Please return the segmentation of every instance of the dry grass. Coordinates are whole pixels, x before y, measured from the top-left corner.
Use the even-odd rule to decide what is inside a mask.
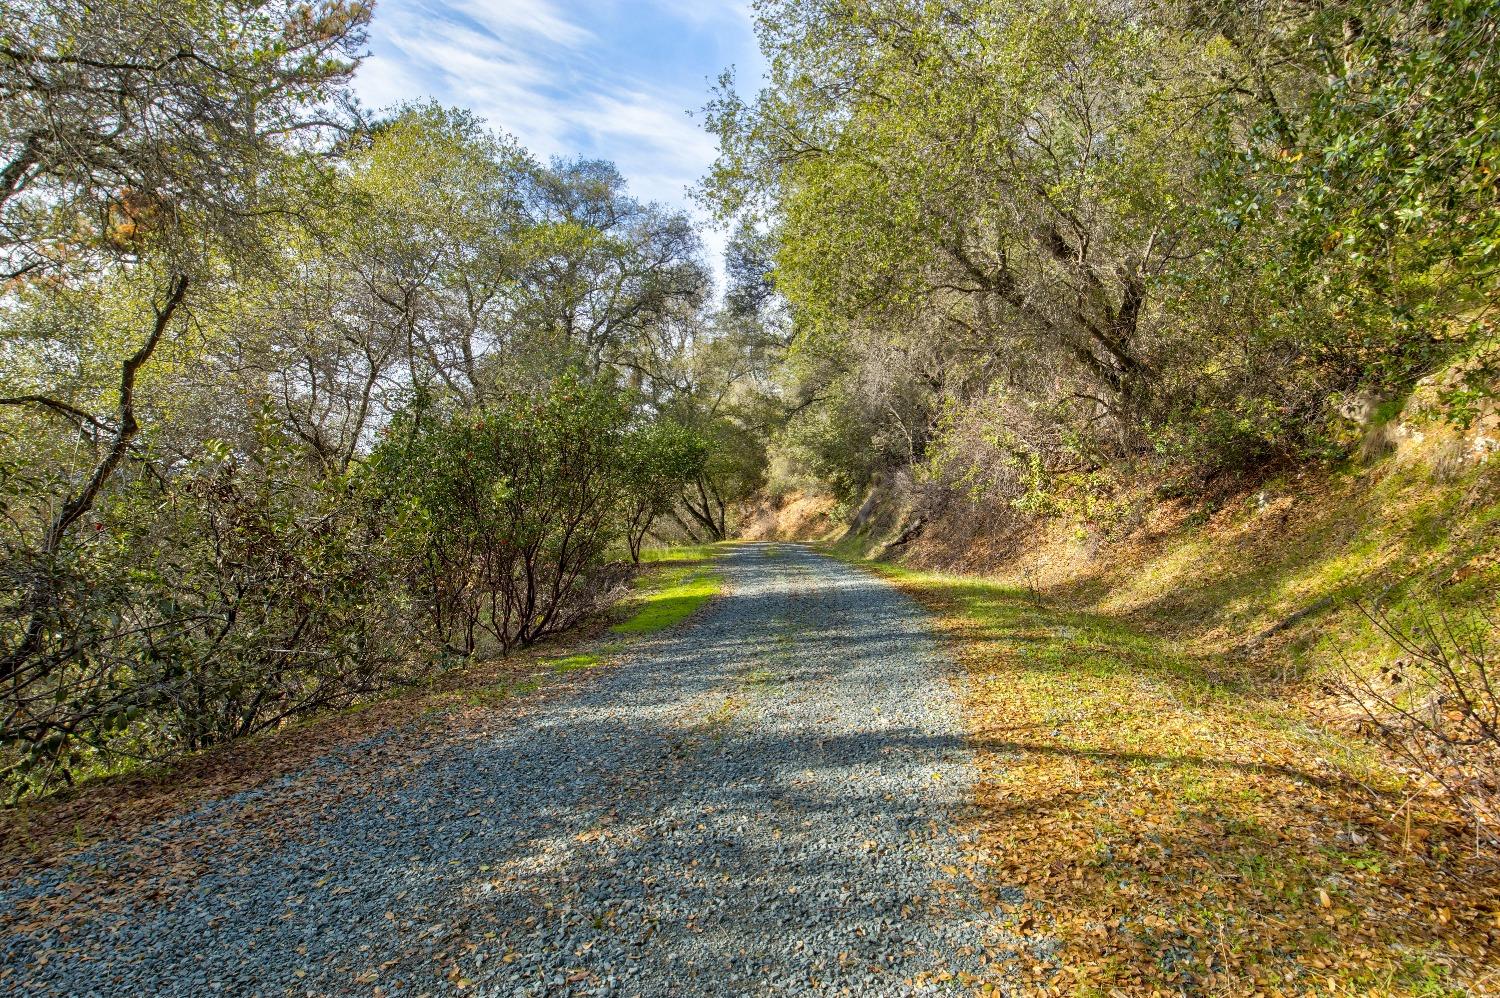
[[[1095,995],[1181,994],[1454,995],[1500,992],[1500,868],[1427,781],[1359,732],[1360,716],[1330,681],[1341,670],[1378,671],[1402,653],[1353,604],[1388,606],[1393,614],[1492,612],[1500,595],[1500,460],[1451,468],[1452,430],[1406,425],[1378,461],[1166,497],[1165,482],[1140,482],[1114,502],[1117,520],[1059,518],[983,534],[935,519],[899,566],[878,566],[939,615],[966,674],[963,692],[980,766],[978,807],[991,883],[1022,888],[1027,898],[1008,917],[1033,942],[1010,958],[1035,991]],[[881,538],[849,533],[829,549],[851,559],[879,552]]]
[[[1483,991],[1500,948],[1500,869],[1474,858],[1462,828],[1423,798],[1411,798],[1402,779],[1365,743],[1311,725],[1302,706],[1260,681],[1252,665],[1191,654],[1103,615],[1058,610],[1011,586],[885,567],[883,571],[939,615],[968,677],[962,692],[979,761],[979,818],[991,886],[1022,888],[1026,901],[1008,909],[1012,926],[1030,939],[996,977],[1019,971],[1035,990],[1074,994],[1462,994]]]
[[[821,538],[837,531],[838,523],[831,517],[836,503],[829,497],[795,492],[779,500],[768,500],[742,512],[739,534],[742,539],[753,541],[774,540],[807,540]]]

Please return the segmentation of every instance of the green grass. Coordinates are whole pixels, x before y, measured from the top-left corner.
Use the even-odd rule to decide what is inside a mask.
[[[1382,874],[1403,860],[1389,843],[1377,851],[1373,829],[1363,826],[1366,846],[1332,848],[1327,831],[1364,816],[1310,776],[1310,758],[1331,756],[1331,733],[1310,753],[1302,715],[1259,684],[1248,665],[1192,651],[1107,614],[1083,612],[1051,603],[1013,585],[874,563],[870,568],[897,583],[942,617],[968,669],[966,707],[986,778],[976,788],[986,845],[1005,862],[999,880],[1049,884],[1054,920],[1047,930],[1091,985],[1147,981],[1165,991],[1176,987],[1181,967],[1227,994],[1258,990],[1257,978],[1306,975],[1319,984],[1331,978],[1344,988],[1378,984],[1391,994],[1450,994],[1443,967],[1403,956],[1403,946],[1359,917],[1383,896]],[[1382,977],[1378,982],[1344,953],[1367,946]],[[1110,923],[1139,945],[1124,950],[1090,927]],[[1224,948],[1225,926],[1235,926],[1243,945],[1233,952]],[[1361,775],[1372,777],[1381,768],[1364,758]],[[1150,912],[1151,926],[1132,921],[1134,911]],[[1046,836],[1037,836],[1030,822],[1045,821]]]
[[[598,653],[578,653],[559,658],[546,660],[543,664],[554,672],[568,672],[598,667],[603,661]]]
[[[625,635],[649,634],[677,624],[689,617],[711,598],[722,591],[724,581],[705,564],[723,553],[727,545],[713,544],[651,549],[642,552],[642,560],[649,565],[636,579],[633,593],[626,603],[631,615],[611,628],[614,633]]]
[[[513,679],[470,689],[463,693],[463,701],[473,707],[494,707],[516,697],[529,695],[547,686],[551,677],[565,673],[596,668],[604,664],[608,648],[597,652],[581,652],[559,657],[546,658],[541,660],[536,671],[526,678],[517,680]]]
[[[612,628],[613,633],[631,635],[652,633],[682,622],[711,598],[722,591],[723,580],[721,576],[695,565],[665,568],[647,573],[637,581],[636,594],[631,601],[632,615]]]
[[[781,680],[781,675],[771,669],[763,668],[756,668],[745,675],[742,680],[743,685],[758,688],[769,688],[778,684]]]
[[[851,530],[834,540],[817,545],[819,549],[832,556],[847,561],[859,561],[871,558],[880,546],[881,541],[868,530],[855,531]]]
[[[641,563],[646,564],[698,561],[710,560],[722,552],[726,544],[702,544],[700,545],[685,545],[642,549],[640,556]]]

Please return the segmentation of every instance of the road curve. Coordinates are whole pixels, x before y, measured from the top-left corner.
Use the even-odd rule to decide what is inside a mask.
[[[321,759],[296,776],[214,803],[124,841],[93,846],[61,868],[0,877],[0,992],[32,995],[578,995],[914,994],[955,986],[949,976],[975,971],[984,923],[964,875],[964,845],[952,828],[971,791],[971,763],[943,658],[922,611],[889,584],[795,544],[734,546],[718,562],[727,592],[684,626],[634,646],[627,659],[579,688],[479,734],[430,739],[418,753],[396,750],[389,734]]]

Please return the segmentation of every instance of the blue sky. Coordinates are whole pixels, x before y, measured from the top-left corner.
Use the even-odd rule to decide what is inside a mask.
[[[370,56],[356,76],[355,86],[365,105],[378,108],[401,100],[427,98],[473,110],[541,157],[586,155],[614,160],[638,197],[687,208],[685,189],[700,177],[714,157],[714,141],[687,112],[698,112],[706,101],[711,80],[732,65],[742,85],[754,82],[764,66],[755,45],[749,0],[379,0],[371,29]]]

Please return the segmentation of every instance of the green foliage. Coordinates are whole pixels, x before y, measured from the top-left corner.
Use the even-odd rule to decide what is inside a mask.
[[[366,498],[355,478],[308,476],[297,449],[268,429],[251,455],[199,462],[166,482],[139,478],[115,490],[94,510],[92,528],[71,536],[50,558],[14,548],[6,562],[0,622],[12,646],[33,608],[25,601],[37,574],[46,572],[51,598],[45,606],[45,635],[13,676],[4,740],[20,747],[8,760],[22,786],[42,786],[74,769],[169,751],[193,750],[265,729],[308,710],[344,706],[360,695],[420,675],[430,662],[413,654],[415,633],[405,620],[405,601],[395,586],[391,549],[373,529]]]
[[[332,539],[360,519],[334,499],[343,484],[302,479],[262,456],[283,446],[258,425],[254,404],[234,414],[197,409],[218,376],[204,362],[204,342],[222,330],[214,309],[275,268],[279,219],[297,213],[327,173],[316,157],[346,118],[338,106],[363,40],[370,7],[356,2],[226,4],[170,1],[150,8],[119,2],[28,5],[0,26],[0,161],[0,275],[5,277],[0,428],[8,492],[0,581],[0,676],[5,688],[0,760],[23,783],[45,785],[109,752],[114,759],[200,745],[257,729],[310,705],[331,703],[387,669],[382,652],[365,653],[370,630],[348,606],[345,584],[363,574]],[[234,430],[225,470],[204,471],[207,440],[230,436]],[[252,533],[261,540],[232,560],[223,552]],[[190,315],[202,337],[186,337]]]
[[[346,117],[338,108],[342,88],[355,68],[372,7],[358,0],[265,0],[249,4],[164,0],[147,7],[126,0],[62,1],[17,7],[0,27],[0,162],[0,269],[4,276],[81,275],[152,254],[177,271],[192,272],[214,250],[233,246],[247,264],[265,248],[263,218],[269,209],[290,207],[276,175]]]
[[[704,186],[705,200],[748,232],[775,233],[772,285],[787,300],[796,333],[788,374],[799,405],[777,440],[777,454],[852,503],[876,475],[910,464],[945,489],[983,500],[1062,490],[1075,470],[1157,461],[1208,474],[1338,456],[1333,406],[1357,390],[1396,394],[1466,341],[1481,337],[1495,276],[1496,30],[1494,4],[1444,0],[1409,5],[1367,0],[1291,8],[1173,2],[1128,8],[1082,0],[952,0],[861,5],[835,0],[782,0],[762,5],[758,31],[772,70],[766,89],[741,98],[727,76],[707,111],[722,152]]]
[[[1409,6],[1361,0],[1345,4],[1342,64],[1328,85],[1315,90],[1296,118],[1296,151],[1262,164],[1293,200],[1294,245],[1304,266],[1336,282],[1334,306],[1391,325],[1395,334],[1409,336],[1452,302],[1451,295],[1477,291],[1500,265],[1500,211],[1496,201],[1496,171],[1500,169],[1500,76],[1490,63],[1500,38],[1500,14],[1492,4],[1461,0],[1434,0]]]
[[[622,441],[620,459],[622,478],[621,496],[626,540],[632,561],[639,563],[642,559],[642,544],[647,534],[659,518],[671,510],[685,484],[696,479],[705,472],[709,449],[707,441],[677,423],[663,418],[632,429]]]
[[[626,399],[608,388],[565,375],[534,394],[515,392],[494,397],[481,407],[420,402],[396,419],[370,462],[378,486],[401,519],[401,534],[414,572],[411,581],[436,635],[465,655],[474,652],[479,631],[487,632],[502,648],[523,644],[569,626],[596,606],[597,593],[591,583],[618,528],[627,431],[631,414]]]

